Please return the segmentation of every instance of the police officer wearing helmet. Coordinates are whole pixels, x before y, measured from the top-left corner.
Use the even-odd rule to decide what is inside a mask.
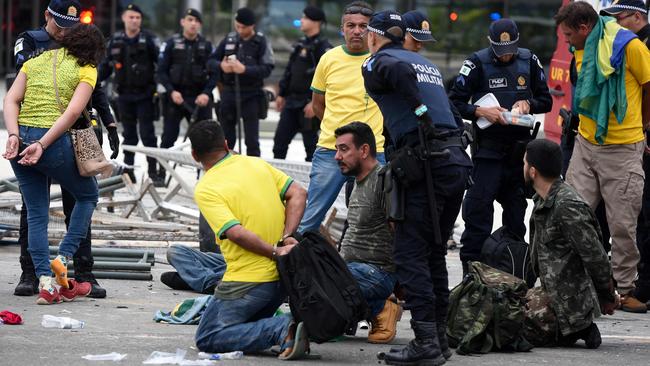
[[[81,10],[81,6],[77,0],[51,0],[44,14],[46,22],[40,29],[23,32],[19,35],[14,47],[14,53],[17,72],[21,69],[24,63],[28,60],[39,55],[46,50],[58,47],[57,42],[65,33],[67,29],[78,23]],[[20,261],[22,272],[19,282],[14,291],[14,295],[23,296],[31,296],[39,292],[32,259],[27,249],[28,241],[27,211],[24,205],[21,210],[20,230],[18,240],[21,246]],[[74,256],[75,279],[79,282],[91,282],[92,288],[89,297],[100,298],[106,297],[106,290],[99,285],[91,271],[94,263],[91,251],[91,232],[89,227],[86,238],[81,241],[78,249]],[[92,106],[97,110],[101,120],[107,130],[113,159],[117,156],[119,147],[119,139],[115,122],[109,108],[108,101],[102,88],[98,86],[93,91],[91,102],[88,106],[89,111]],[[75,205],[75,199],[71,193],[62,189],[62,198],[64,214],[67,222]]]
[[[320,31],[325,18],[325,13],[318,7],[309,4],[303,11],[303,15],[300,21],[300,28],[304,35],[294,46],[282,79],[279,83],[279,93],[275,101],[277,110],[281,112],[280,119],[275,132],[273,152],[275,159],[285,159],[289,145],[297,132],[301,132],[306,154],[306,161],[311,161],[317,144],[319,120],[315,117],[311,102],[311,92],[310,87],[316,66],[322,55],[332,47],[328,40],[322,37]]]
[[[247,156],[260,156],[259,139],[259,122],[260,116],[265,117],[267,105],[266,95],[262,89],[263,85],[263,80],[269,76],[274,66],[273,54],[270,43],[262,33],[255,30],[255,16],[252,10],[248,8],[239,8],[234,19],[235,31],[230,33],[219,43],[213,56],[212,63],[219,74],[221,102],[218,114],[230,149],[234,148],[237,135],[238,116],[243,120]]]
[[[108,42],[107,55],[100,68],[100,79],[107,79],[113,71],[115,75],[114,82],[118,96],[117,102],[120,122],[122,123],[124,144],[131,145],[138,145],[138,131],[144,146],[151,147],[157,147],[157,139],[153,123],[154,115],[154,107],[153,98],[156,91],[156,83],[154,78],[159,46],[158,38],[148,31],[141,28],[143,13],[136,4],[128,4],[122,14],[122,20],[124,24],[124,31],[117,31]],[[149,177],[153,180],[155,185],[161,185],[157,170],[157,162],[155,158],[147,157]],[[132,167],[125,170],[135,182],[135,177],[133,173],[134,153],[124,151],[124,163]]]
[[[216,74],[208,72],[207,62],[210,55],[213,51],[213,45],[199,33],[202,23],[201,13],[195,9],[187,9],[180,21],[182,29],[182,34],[176,34],[162,45],[158,63],[158,75],[159,81],[167,91],[167,99],[164,110],[163,132],[160,147],[165,148],[173,147],[179,135],[180,123],[183,118],[187,119],[188,123],[212,118],[212,92],[216,85]],[[165,171],[161,166],[159,173],[163,180],[165,176]]]
[[[469,261],[480,260],[483,243],[491,233],[493,222],[493,201],[497,200],[503,207],[503,224],[514,234],[523,239],[526,231],[524,216],[527,205],[524,179],[522,174],[525,145],[532,139],[530,129],[522,126],[508,125],[501,112],[508,110],[517,110],[522,114],[544,113],[550,111],[552,103],[543,69],[539,60],[530,50],[518,47],[519,33],[515,22],[509,19],[500,19],[490,24],[488,40],[491,46],[476,52],[465,60],[449,93],[450,98],[465,119],[472,120],[475,126],[475,148],[473,155],[474,169],[472,175],[475,184],[469,188],[463,204],[463,218],[465,222],[465,230],[461,238],[460,258],[465,272]],[[478,107],[472,104],[488,93],[493,93],[501,107]],[[484,129],[476,128],[476,119],[483,117],[493,124]]]
[[[449,236],[459,210],[471,167],[471,161],[465,151],[466,144],[451,110],[443,83],[443,78],[437,66],[418,54],[404,49],[402,44],[406,30],[400,15],[392,10],[374,14],[368,26],[368,43],[372,56],[366,60],[362,68],[366,90],[379,107],[384,118],[384,124],[396,149],[389,162],[393,174],[397,176],[396,184],[406,188],[404,194],[404,211],[402,220],[397,222],[393,253],[399,283],[406,289],[406,306],[411,312],[412,318],[411,325],[416,337],[405,348],[388,352],[384,357],[386,364],[413,365],[442,365],[451,355],[445,336],[449,291],[445,258],[446,248],[441,239]]]

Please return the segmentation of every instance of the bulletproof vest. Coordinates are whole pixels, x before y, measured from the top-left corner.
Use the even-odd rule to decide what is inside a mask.
[[[475,101],[478,100],[484,95],[488,93],[493,93],[502,107],[510,109],[515,102],[519,100],[526,100],[532,98],[530,68],[530,60],[533,54],[527,49],[519,48],[516,60],[506,65],[499,65],[495,64],[494,54],[490,48],[486,48],[475,53],[481,63],[483,76],[478,89],[471,98]]]
[[[321,39],[317,38],[311,43],[306,37],[302,37],[294,46],[294,56],[291,60],[290,69],[290,78],[288,88],[288,93],[301,95],[310,93],[310,87],[317,63],[316,60],[315,51],[319,45]]]
[[[26,34],[34,40],[35,46],[33,53],[30,55],[28,55],[28,59],[43,52],[43,51],[48,50],[53,42],[49,35],[45,30],[41,28],[42,29],[26,31]]]
[[[261,52],[261,48],[266,46],[264,40],[264,36],[258,32],[250,39],[246,41],[241,40],[237,32],[231,32],[226,36],[225,51],[225,56],[236,55],[237,59],[246,66],[252,65],[253,66],[260,64],[258,56]],[[243,88],[261,88],[263,85],[263,79],[247,75],[240,74],[239,77],[240,86]],[[235,83],[235,73],[224,73],[222,76],[222,82],[226,85],[233,86]]]
[[[533,96],[531,86],[530,62],[532,57],[532,52],[527,49],[519,48],[515,61],[508,64],[496,64],[495,57],[491,49],[487,48],[474,53],[481,63],[482,75],[478,88],[472,96],[472,100],[476,101],[488,93],[493,93],[499,102],[500,106],[510,110],[515,102],[521,100],[530,100]],[[477,129],[478,140],[491,140],[500,142],[509,145],[518,140],[530,139],[529,129],[521,126],[506,126],[496,124],[484,130]]]
[[[449,101],[444,86],[442,75],[437,67],[419,54],[399,48],[390,48],[379,51],[373,60],[365,61],[369,64],[363,66],[372,73],[372,62],[380,62],[380,58],[384,55],[388,55],[412,65],[417,75],[417,85],[421,102],[428,107],[428,114],[432,119],[437,129],[458,129],[449,105]],[[408,105],[400,90],[395,90],[390,93],[379,94],[369,93],[376,102],[380,109],[384,118],[384,123],[397,148],[402,147],[401,137],[418,129],[418,122],[412,106]]]
[[[170,68],[170,78],[173,85],[188,88],[202,89],[208,79],[206,62],[209,55],[208,44],[204,37],[200,36],[194,41],[189,41],[180,35],[176,33],[172,39],[173,44],[172,49],[172,58]]]
[[[119,92],[131,89],[141,89],[154,85],[154,61],[148,51],[147,46],[147,38],[143,30],[138,35],[137,42],[127,42],[127,38],[124,32],[117,32],[114,37],[112,45],[109,51],[114,61],[113,65],[115,72],[115,80]]]

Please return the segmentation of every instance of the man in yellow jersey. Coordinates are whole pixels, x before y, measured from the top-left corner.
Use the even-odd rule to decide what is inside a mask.
[[[275,261],[276,256],[288,253],[297,242],[290,236],[296,229],[304,211],[306,192],[299,184],[294,184],[290,177],[258,158],[230,154],[222,127],[215,121],[207,120],[199,122],[192,127],[188,135],[192,146],[192,154],[195,160],[201,163],[206,172],[197,184],[194,197],[201,212],[216,234],[226,265],[226,271],[215,291],[215,299],[210,304],[201,318],[195,337],[198,349],[205,352],[227,352],[239,350],[246,352],[261,351],[280,344],[284,355],[293,358],[302,356],[308,347],[308,341],[301,324],[295,325],[289,315],[273,317],[274,313],[286,296],[280,283]]]
[[[335,157],[336,151],[335,143],[336,139],[334,132],[337,128],[354,121],[366,122],[372,129],[375,136],[378,153],[377,158],[381,163],[385,163],[383,151],[384,139],[382,132],[383,119],[380,111],[375,103],[368,95],[364,87],[361,69],[363,63],[369,55],[367,43],[367,26],[374,10],[364,1],[356,1],[346,5],[341,21],[341,29],[344,35],[345,43],[326,52],[319,61],[311,85],[314,114],[321,120],[321,131],[312,162],[307,207],[299,228],[301,232],[308,230],[318,230],[325,215],[337,196],[347,179],[340,171]]]
[[[579,112],[580,125],[566,179],[594,210],[602,199],[606,204],[607,219],[612,238],[612,258],[613,275],[621,296],[621,310],[633,312],[647,312],[647,307],[632,295],[639,257],[636,245],[636,233],[637,219],[641,208],[644,174],[642,167],[642,156],[644,149],[644,130],[650,122],[650,53],[645,45],[631,32],[619,26],[610,18],[600,17],[588,3],[574,2],[562,7],[554,19],[569,43],[576,49],[574,54],[578,73],[574,104]],[[616,71],[608,76],[601,90],[597,81],[607,69],[603,63]],[[602,58],[603,45],[610,42],[611,57]],[[589,108],[596,104],[609,106],[608,110]],[[617,55],[621,63],[616,64]]]

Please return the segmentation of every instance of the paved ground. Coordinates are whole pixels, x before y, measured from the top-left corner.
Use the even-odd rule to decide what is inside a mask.
[[[18,246],[0,246],[0,311],[5,309],[22,314],[25,325],[16,326],[0,325],[0,363],[4,365],[83,365],[97,363],[81,359],[83,355],[115,352],[129,354],[120,364],[139,365],[154,351],[174,352],[178,348],[188,350],[186,359],[196,359],[193,338],[196,326],[163,325],[151,321],[157,309],[169,310],[182,299],[193,297],[194,293],[171,290],[159,282],[160,273],[170,269],[168,265],[158,263],[153,267],[154,281],[135,281],[101,280],[102,285],[109,291],[106,299],[83,299],[74,302],[48,306],[35,305],[35,297],[13,297],[13,290],[19,275]],[[618,314],[600,319],[599,325],[604,336],[603,344],[599,350],[587,350],[581,347],[561,349],[535,349],[528,353],[505,354],[495,353],[479,356],[452,356],[449,365],[588,365],[647,365],[650,358],[650,314]],[[366,330],[359,330],[356,337],[349,337],[343,341],[311,346],[314,352],[322,355],[322,360],[302,361],[293,364],[332,365],[377,365],[376,354],[389,347],[365,343]],[[44,314],[72,317],[86,322],[86,328],[78,330],[45,329],[41,327],[40,320]],[[280,365],[280,361],[269,355],[246,355],[243,360],[228,362],[246,365]],[[457,283],[461,277],[457,250],[448,255],[451,284]],[[394,344],[406,344],[411,336],[408,326],[408,312],[400,323]],[[157,260],[164,260],[164,249],[156,249]]]

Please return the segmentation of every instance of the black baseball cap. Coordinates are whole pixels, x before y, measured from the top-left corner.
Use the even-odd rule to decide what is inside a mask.
[[[405,26],[401,16],[398,12],[391,10],[386,10],[374,14],[371,19],[367,27],[368,31],[376,33],[389,39],[394,42],[400,43],[404,40],[404,36],[406,32]],[[388,32],[388,30],[394,27],[399,27],[402,31],[402,37],[399,38]]]
[[[308,19],[315,21],[325,21],[325,14],[323,10],[317,7],[312,5],[308,5],[308,6],[304,8],[303,13]]]
[[[488,38],[490,42],[492,50],[493,50],[496,56],[502,56],[508,54],[516,54],[518,50],[519,36],[518,28],[513,20],[507,18],[503,18],[492,23],[489,28],[489,34]]]
[[[61,28],[69,28],[79,23],[81,11],[81,4],[76,0],[53,0],[48,4],[47,10],[53,18],[57,26]]]
[[[436,41],[432,35],[430,28],[430,23],[426,16],[422,12],[415,10],[406,13],[402,15],[402,18],[406,28],[406,31],[416,40],[421,42]]]
[[[648,11],[646,5],[643,0],[617,0],[612,3],[609,7],[600,10],[600,15],[613,15],[618,14],[625,11],[640,12],[647,15]]]
[[[134,11],[138,13],[142,16],[144,15],[140,7],[135,4],[131,3],[125,7],[124,11],[131,10],[129,11]]]
[[[190,8],[186,10],[183,16],[184,17],[189,15],[195,17],[201,24],[202,22],[202,20],[201,13],[197,10],[193,8]]]
[[[246,26],[251,26],[255,24],[256,22],[254,11],[249,8],[244,7],[237,10],[235,18],[236,21]]]

